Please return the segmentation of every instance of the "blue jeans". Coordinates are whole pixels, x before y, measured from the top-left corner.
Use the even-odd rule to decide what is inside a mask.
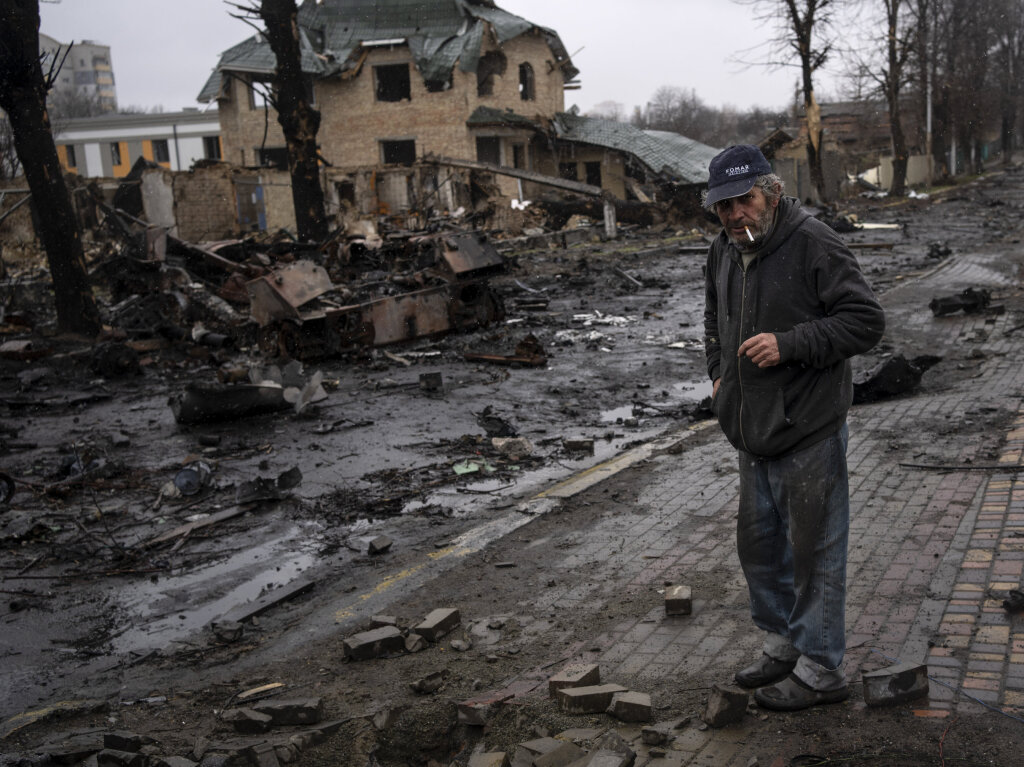
[[[849,530],[849,495],[846,456],[848,429],[845,424],[834,435],[803,450],[777,459],[761,459],[741,451],[739,455],[740,495],[737,534],[738,553],[749,590],[753,623],[768,633],[764,651],[779,660],[797,660],[796,675],[814,689],[833,689],[846,683],[840,667],[845,651],[845,605],[847,550]]]

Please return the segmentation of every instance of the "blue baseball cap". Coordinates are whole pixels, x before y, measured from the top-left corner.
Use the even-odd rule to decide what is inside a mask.
[[[712,159],[709,166],[708,194],[704,203],[705,207],[709,208],[721,200],[744,195],[752,189],[758,176],[772,173],[772,167],[758,148],[752,145],[735,145],[727,148]]]

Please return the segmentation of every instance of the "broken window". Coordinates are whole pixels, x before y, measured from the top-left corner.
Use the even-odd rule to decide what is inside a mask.
[[[416,158],[415,140],[380,140],[382,164],[387,164],[414,165]]]
[[[525,62],[519,65],[519,89],[521,100],[528,101],[533,101],[536,97],[534,71],[532,66]]]
[[[408,64],[394,64],[374,66],[376,101],[395,102],[411,99],[411,84]]]
[[[505,73],[507,65],[507,57],[500,51],[491,51],[482,55],[479,60],[477,70],[477,92],[479,97],[489,96],[493,94],[495,76],[500,76]]]
[[[522,144],[514,144],[512,148],[513,152],[513,167],[519,169],[526,169],[526,147]]]
[[[156,139],[151,142],[154,159],[157,163],[170,163],[169,149],[167,139]]]
[[[249,109],[263,109],[267,104],[267,95],[269,86],[267,82],[257,80],[251,77],[246,82],[246,87],[248,98]]]
[[[65,145],[66,159],[67,168],[73,168],[77,167],[75,148],[74,145]]]
[[[122,164],[122,159],[121,150],[119,142],[114,142],[110,144],[111,161],[114,166],[118,166]]]
[[[425,81],[425,84],[427,91],[433,93],[447,91],[451,86],[451,79],[446,80],[431,80]]]
[[[477,152],[477,160],[481,162],[485,162],[497,165],[501,165],[500,148],[500,137],[479,136],[476,140]]]
[[[272,147],[268,148],[264,147],[257,150],[258,165],[277,168],[283,170],[288,170],[288,151],[286,147]]]
[[[591,185],[601,187],[601,162],[587,162],[584,164],[585,168],[585,173],[586,183]]]
[[[577,163],[573,162],[569,163],[559,163],[559,177],[564,179],[576,181],[578,180],[578,168]]]
[[[339,204],[348,203],[351,207],[355,207],[356,200],[355,191],[355,185],[353,181],[349,180],[345,180],[336,182],[335,187],[339,202]]]
[[[219,136],[213,135],[215,136],[204,136],[203,138],[204,158],[214,160],[221,160],[221,148]]]

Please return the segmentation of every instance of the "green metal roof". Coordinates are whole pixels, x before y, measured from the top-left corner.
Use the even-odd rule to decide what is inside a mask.
[[[478,127],[500,125],[514,127],[519,127],[539,130],[543,127],[537,121],[518,114],[509,109],[502,110],[485,106],[478,106],[466,121],[467,126]]]
[[[720,150],[671,132],[661,131],[644,131],[630,124],[560,112],[556,117],[555,125],[557,138],[605,147],[632,154],[654,171],[682,184],[699,184],[708,182],[708,163]]]
[[[564,81],[572,80],[578,73],[557,33],[500,9],[488,0],[304,0],[298,12],[299,26],[302,31],[303,71],[317,77],[327,77],[354,67],[362,44],[378,41],[401,40],[408,44],[416,67],[427,82],[446,82],[457,62],[463,72],[476,71],[485,24],[490,24],[500,44],[535,29],[543,35],[562,70]],[[198,96],[198,101],[208,101],[218,96],[223,71],[238,71],[272,75],[276,64],[274,54],[262,36],[256,35],[224,52],[216,69]]]

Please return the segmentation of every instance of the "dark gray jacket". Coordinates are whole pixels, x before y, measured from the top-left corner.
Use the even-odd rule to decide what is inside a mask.
[[[852,375],[849,357],[868,351],[883,337],[885,315],[864,278],[852,253],[830,227],[810,216],[795,198],[785,197],[779,203],[774,230],[744,272],[742,258],[723,231],[709,249],[706,274],[705,341],[708,370],[711,380],[722,379],[712,406],[729,441],[739,449],[761,457],[778,457],[811,445],[835,433],[843,424],[852,401]],[[781,358],[780,364],[762,369],[736,354],[742,341],[765,331],[776,334]]]

